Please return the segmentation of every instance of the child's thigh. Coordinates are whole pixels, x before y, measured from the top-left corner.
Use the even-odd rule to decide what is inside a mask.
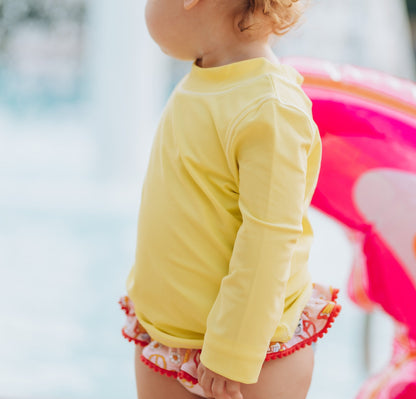
[[[138,399],[202,399],[198,396],[194,395],[189,392],[175,379],[158,373],[146,366],[140,359],[142,348],[136,344],[135,359],[135,365],[136,379]]]
[[[286,357],[265,362],[263,366],[257,383],[248,385],[242,384],[242,392],[244,399],[305,399],[311,382],[314,362],[314,355],[312,347],[308,346]]]

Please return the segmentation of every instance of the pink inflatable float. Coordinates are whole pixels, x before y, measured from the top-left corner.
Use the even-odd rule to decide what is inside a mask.
[[[378,304],[397,322],[397,331],[393,345],[394,349],[392,360],[382,373],[369,379],[358,395],[358,399],[416,399],[416,84],[381,73],[346,65],[342,66],[316,60],[295,58],[283,61],[293,66],[305,77],[304,89],[312,100],[314,117],[320,129],[323,146],[323,157],[321,173],[313,205],[351,229],[357,251],[349,283],[349,293],[352,299],[367,310]]]

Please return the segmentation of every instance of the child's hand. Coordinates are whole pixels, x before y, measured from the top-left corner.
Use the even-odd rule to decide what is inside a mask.
[[[231,380],[220,375],[210,370],[200,363],[198,367],[197,373],[199,385],[201,386],[204,391],[204,393],[207,397],[217,399],[243,399],[240,388],[240,383],[236,381]]]

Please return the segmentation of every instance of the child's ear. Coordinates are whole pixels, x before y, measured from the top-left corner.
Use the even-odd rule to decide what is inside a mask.
[[[184,6],[185,10],[189,10],[195,6],[200,1],[198,0],[183,0],[184,2]]]

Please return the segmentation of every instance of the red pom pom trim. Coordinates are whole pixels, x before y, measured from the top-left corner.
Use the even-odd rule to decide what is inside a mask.
[[[198,383],[198,379],[189,374],[183,370],[180,370],[178,374],[177,378],[187,380],[185,381],[191,382],[191,383],[196,385]]]
[[[179,373],[173,370],[167,370],[160,367],[153,363],[145,357],[142,354],[140,358],[142,362],[152,369],[163,375],[165,375],[171,377],[177,378],[178,374]]]
[[[126,333],[124,328],[121,329],[123,337],[127,339],[130,342],[134,342],[134,343],[143,347],[147,346],[150,343],[147,341],[139,340],[139,339],[132,337]]]
[[[322,329],[317,333],[305,340],[300,342],[297,344],[285,350],[268,354],[266,356],[265,361],[269,361],[278,358],[282,358],[290,355],[294,353],[294,352],[303,348],[307,345],[311,345],[319,339],[317,338],[322,338],[324,334],[326,334],[331,326],[335,319],[341,311],[341,305],[336,304],[329,317],[323,329]],[[339,291],[340,290],[334,290],[333,296],[333,300],[335,300]]]
[[[127,303],[128,303],[129,300],[128,297],[122,297],[118,302],[121,308],[125,313],[128,317],[130,309]],[[124,299],[126,303],[123,302],[123,298]]]
[[[341,306],[339,304],[335,304],[334,308],[331,313],[324,327],[317,333],[305,340],[285,350],[268,354],[266,356],[265,361],[269,361],[278,358],[282,358],[290,355],[299,350],[323,337],[331,326],[341,310]],[[197,379],[183,370],[178,371],[172,370],[167,370],[160,367],[153,363],[142,355],[141,354],[140,360],[146,365],[162,375],[185,380],[194,384],[198,383]],[[143,347],[147,346],[149,342],[138,339],[127,334],[124,327],[122,329],[122,334],[127,340]],[[127,316],[133,316],[130,314],[131,308],[129,305],[129,297],[123,297],[118,302]],[[335,302],[338,296],[339,290],[333,288],[331,301]]]

